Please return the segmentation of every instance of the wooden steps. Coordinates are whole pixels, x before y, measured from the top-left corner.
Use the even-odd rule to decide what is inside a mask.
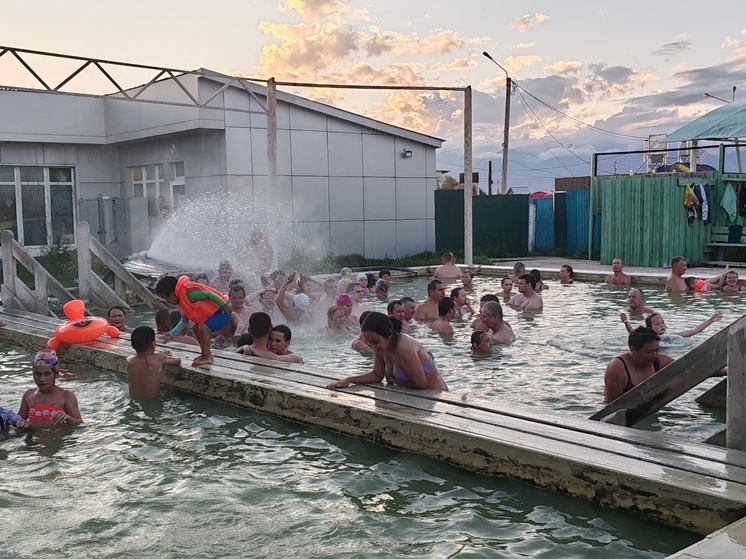
[[[409,390],[381,385],[354,386],[340,391],[328,391],[325,385],[342,375],[314,366],[291,365],[217,350],[215,364],[207,368],[166,368],[163,383],[183,391],[380,442],[393,447],[441,459],[473,471],[516,478],[547,488],[629,511],[706,535],[746,515],[746,453],[680,440],[661,433],[645,432],[540,410],[516,407],[456,394]],[[0,341],[33,350],[42,347],[60,321],[18,310],[2,310],[0,315],[9,325],[0,330]],[[126,357],[133,354],[126,333],[119,339],[110,340],[104,337],[88,344],[72,346],[62,354],[63,360],[84,362],[99,368],[124,373]],[[168,344],[169,348],[187,363],[198,354],[194,345]]]

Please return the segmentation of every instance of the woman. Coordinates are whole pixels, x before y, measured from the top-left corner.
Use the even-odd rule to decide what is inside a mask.
[[[455,319],[460,319],[467,315],[473,315],[474,313],[464,287],[456,287],[451,292],[450,297],[454,300],[456,311]]]
[[[738,275],[736,271],[728,271],[725,276],[725,280],[724,284],[721,289],[722,291],[729,292],[739,292],[746,291],[746,287],[739,285],[738,280]]]
[[[531,269],[530,274],[535,278],[536,282],[534,289],[538,294],[543,290],[549,289],[549,286],[544,283],[541,278],[541,272],[537,269]]]
[[[329,384],[327,388],[332,389],[343,388],[353,384],[381,382],[385,378],[388,383],[408,388],[447,391],[448,389],[438,372],[431,354],[426,351],[418,341],[401,332],[401,322],[394,318],[392,319],[381,313],[371,312],[362,323],[362,333],[365,340],[374,353],[374,361],[373,370],[365,374],[348,377],[342,380]]]
[[[503,298],[507,302],[514,295],[512,291],[514,284],[512,277],[505,277],[501,281],[502,291],[498,292],[498,296]]]
[[[568,264],[566,264],[561,266],[559,275],[561,284],[574,284],[573,273],[574,275],[573,268]]]
[[[492,354],[493,343],[487,331],[479,330],[472,333],[471,338],[471,347],[473,355],[486,354]]]
[[[328,307],[327,314],[327,326],[319,329],[315,334],[326,335],[333,335],[348,334],[349,330],[346,326],[346,318],[345,311],[341,308],[336,306]]]
[[[112,306],[108,311],[107,319],[110,325],[115,327],[121,332],[131,333],[134,330],[125,324],[125,313],[123,307],[119,306]]]
[[[353,306],[351,297],[347,294],[342,294],[337,297],[336,306],[342,309],[345,315],[345,323],[348,328],[353,329],[357,328],[359,319],[352,315]]]

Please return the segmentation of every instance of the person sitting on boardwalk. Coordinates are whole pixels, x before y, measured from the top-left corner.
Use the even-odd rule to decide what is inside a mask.
[[[438,303],[445,295],[445,287],[442,281],[438,279],[433,279],[427,285],[428,298],[418,305],[415,310],[414,317],[415,320],[433,320],[437,319],[439,315],[438,310]]]
[[[438,304],[439,317],[431,324],[431,330],[441,335],[445,340],[449,340],[452,338],[454,330],[450,322],[455,317],[456,309],[454,300],[450,297],[444,297]]]
[[[33,377],[37,388],[28,390],[23,395],[18,415],[28,422],[28,426],[32,428],[47,428],[66,425],[76,426],[84,423],[79,410],[77,399],[73,393],[56,385],[56,381],[59,377],[59,361],[55,352],[49,348],[40,351],[35,355],[33,363]]]
[[[512,344],[515,340],[515,336],[509,323],[503,321],[503,311],[501,305],[497,302],[490,301],[484,304],[480,312],[482,321],[488,329],[487,331],[493,343],[506,344]]]
[[[137,399],[154,399],[159,397],[162,372],[163,365],[173,365],[178,367],[181,363],[181,359],[173,356],[170,352],[156,353],[155,336],[154,330],[147,326],[139,326],[132,331],[131,338],[131,346],[136,351],[136,355],[127,358],[126,376],[128,385],[130,398]]]
[[[687,263],[684,257],[678,256],[672,258],[670,263],[671,275],[666,279],[665,286],[666,292],[672,292],[676,293],[681,292],[686,292],[688,288],[684,279],[683,276],[687,269]]]
[[[661,347],[668,347],[679,344],[685,338],[691,337],[701,332],[712,324],[722,319],[722,313],[718,310],[709,318],[693,328],[672,334],[667,334],[667,329],[663,317],[657,313],[653,313],[646,317],[645,324],[659,335]],[[629,334],[634,330],[623,312],[620,317]]]
[[[652,376],[665,366],[674,361],[671,357],[659,353],[660,339],[657,333],[650,328],[642,326],[633,330],[628,337],[629,351],[613,358],[607,366],[604,379],[604,398],[606,403],[611,403],[622,395]]]
[[[614,258],[612,262],[612,274],[607,275],[604,282],[611,285],[620,285],[622,286],[631,285],[633,279],[629,275],[623,272],[624,264],[621,258]]]
[[[326,388],[333,389],[344,388],[351,384],[372,383],[381,383],[385,377],[387,383],[409,388],[448,391],[447,386],[439,374],[432,355],[424,349],[418,340],[400,332],[400,325],[398,319],[391,319],[379,312],[371,312],[365,319],[362,325],[363,337],[374,352],[374,365],[370,372],[360,375],[352,376],[329,384]]]
[[[540,294],[535,291],[536,281],[535,276],[531,274],[524,274],[520,276],[518,283],[518,289],[519,293],[513,297],[508,301],[507,305],[517,310],[528,311],[535,311],[543,309],[543,300]]]
[[[166,335],[173,337],[180,333],[190,320],[195,324],[195,334],[201,350],[201,355],[192,361],[192,366],[196,367],[211,364],[214,359],[210,346],[212,331],[227,337],[233,336],[237,325],[237,318],[232,314],[230,305],[227,296],[210,287],[190,281],[187,276],[182,276],[178,279],[173,276],[165,276],[156,283],[156,294],[164,298],[168,303],[176,306],[183,316],[181,322]]]
[[[123,307],[119,306],[114,306],[109,308],[107,316],[109,324],[119,329],[120,332],[130,333],[134,330],[125,324],[125,312]]]
[[[628,306],[625,312],[630,315],[639,315],[653,313],[651,309],[645,306],[644,301],[644,294],[639,288],[633,288],[629,290],[628,299]]]
[[[473,355],[491,355],[493,350],[493,342],[488,332],[481,330],[477,330],[472,333],[471,338],[471,347]]]

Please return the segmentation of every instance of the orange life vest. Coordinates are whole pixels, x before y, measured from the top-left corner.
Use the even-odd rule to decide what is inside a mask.
[[[174,293],[179,299],[178,307],[185,316],[197,325],[203,324],[215,314],[222,306],[211,300],[201,300],[193,302],[188,298],[188,291],[199,291],[213,293],[225,303],[229,300],[227,296],[212,288],[203,284],[195,282],[189,280],[188,276],[182,275],[177,282]]]

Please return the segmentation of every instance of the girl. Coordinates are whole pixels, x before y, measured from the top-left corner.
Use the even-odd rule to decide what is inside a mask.
[[[666,333],[667,329],[663,317],[657,313],[653,313],[646,317],[645,322],[646,326],[656,332],[660,339],[660,347],[668,347],[680,344],[684,338],[691,337],[705,329],[713,323],[722,319],[722,313],[718,310],[709,318],[694,328],[671,334]],[[626,314],[621,313],[621,318],[628,332],[631,333],[633,329],[628,320]]]
[[[19,414],[24,420],[28,420],[29,427],[36,427],[47,428],[60,425],[79,425],[83,423],[75,394],[56,385],[56,381],[59,377],[59,361],[55,352],[49,348],[36,353],[33,364],[33,378],[38,388],[27,390],[22,398]]]

